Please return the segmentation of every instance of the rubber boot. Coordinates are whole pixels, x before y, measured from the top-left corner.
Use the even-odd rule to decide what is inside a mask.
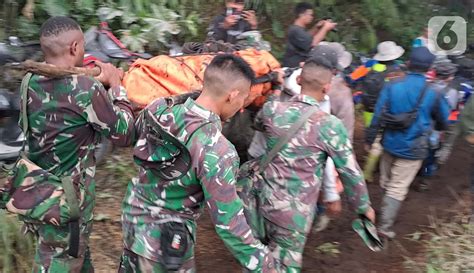
[[[381,155],[370,153],[369,154],[365,163],[363,171],[364,173],[364,177],[366,180],[366,181],[370,183],[374,181],[374,180],[373,176],[376,168],[377,168],[380,156]]]
[[[393,198],[384,195],[382,202],[382,208],[379,226],[378,230],[381,235],[390,239],[393,239],[397,234],[391,229],[395,221],[402,203],[402,202]]]

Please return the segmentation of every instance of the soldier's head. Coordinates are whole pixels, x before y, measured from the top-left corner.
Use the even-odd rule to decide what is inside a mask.
[[[297,79],[298,82],[301,86],[301,93],[307,95],[311,96],[319,101],[323,100],[326,93],[328,92],[333,75],[332,70],[332,65],[326,58],[318,57],[314,57],[307,60],[304,65],[301,74]]]
[[[220,116],[223,121],[233,116],[239,110],[244,107],[244,103],[249,94],[255,76],[253,71],[248,64],[242,58],[228,54],[223,54],[215,57],[206,69],[204,76],[203,90],[201,95],[198,99],[198,102],[208,103],[213,105],[205,105],[211,107],[211,110]]]
[[[57,17],[52,17],[43,23],[40,30],[40,42],[42,50],[45,56],[45,60],[49,63],[64,66],[82,66],[84,55],[84,35],[78,23],[72,19],[64,16],[55,16]]]

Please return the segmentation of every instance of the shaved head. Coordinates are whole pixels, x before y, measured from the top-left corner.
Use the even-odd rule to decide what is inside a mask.
[[[236,89],[243,91],[242,89],[249,89],[255,77],[253,70],[250,67],[244,60],[236,56],[228,54],[223,54],[215,57],[206,69],[204,76],[204,80],[203,89],[207,92],[219,97],[225,95],[229,92]]]
[[[302,72],[300,78],[300,84],[302,87],[302,89],[306,89],[308,91],[318,91],[322,90],[325,86],[331,82],[333,75],[332,71],[329,64],[325,58],[311,58],[306,61],[303,67]]]
[[[78,23],[70,18],[62,16],[50,17],[46,22],[44,22],[40,30],[40,39],[41,47],[47,61],[68,63],[72,66],[81,66],[84,53],[84,36]]]
[[[229,54],[220,54],[215,57],[206,69],[204,76],[203,90],[196,102],[200,105],[220,116],[221,120],[226,120],[233,116],[238,111],[244,107],[245,101],[248,97],[252,83],[255,77],[253,70],[250,67],[242,58]]]

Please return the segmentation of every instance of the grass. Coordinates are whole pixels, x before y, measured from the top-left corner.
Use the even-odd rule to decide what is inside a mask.
[[[1,273],[6,273],[17,272],[15,273],[31,272],[32,266],[32,262],[34,258],[35,246],[33,237],[29,234],[25,236],[21,231],[21,222],[18,221],[15,216],[7,214],[5,211],[0,211],[0,265]]]
[[[427,230],[410,235],[410,239],[421,242],[425,246],[426,252],[420,261],[410,257],[406,257],[405,265],[407,269],[414,272],[442,273],[457,272],[455,273],[466,272],[474,272],[474,224],[469,223],[470,213],[470,207],[461,198],[457,197],[460,208],[454,217],[445,220],[439,219],[433,212],[430,217],[430,224]]]
[[[103,167],[108,175],[107,179],[114,181],[118,181],[122,185],[126,185],[130,182],[133,177],[137,176],[138,172],[136,165],[133,162],[131,151],[124,149],[119,149],[114,155],[108,156],[105,163]]]

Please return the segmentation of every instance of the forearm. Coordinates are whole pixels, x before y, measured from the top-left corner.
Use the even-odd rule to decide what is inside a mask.
[[[317,33],[313,35],[312,46],[313,47],[317,46],[320,42],[324,40],[327,34],[327,30],[323,29],[320,29]]]
[[[91,122],[95,128],[112,141],[115,145],[122,146],[128,146],[132,143],[134,132],[134,117],[133,108],[126,96],[125,88],[117,86],[109,89],[106,97],[103,93],[103,91],[96,92],[93,97],[91,107],[87,111],[89,122]]]

